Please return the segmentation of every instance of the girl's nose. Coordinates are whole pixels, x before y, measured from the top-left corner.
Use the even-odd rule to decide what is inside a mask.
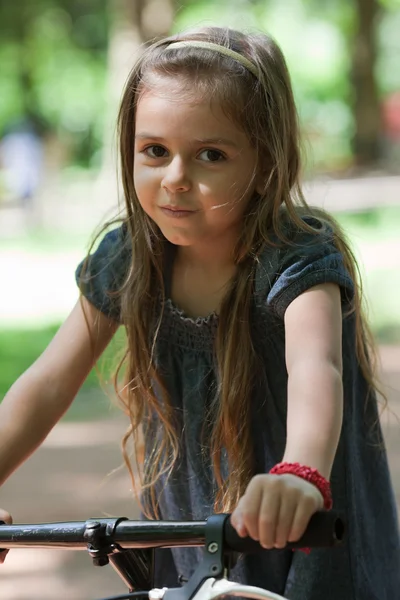
[[[165,168],[161,183],[161,187],[172,193],[188,191],[191,187],[191,182],[187,166],[181,158],[175,157]]]

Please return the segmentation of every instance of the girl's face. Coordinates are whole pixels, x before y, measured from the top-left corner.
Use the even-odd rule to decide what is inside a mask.
[[[161,78],[153,89],[145,92],[138,104],[136,114],[134,168],[135,189],[141,206],[170,242],[182,246],[202,246],[220,242],[236,243],[246,205],[256,188],[257,181],[251,182],[257,162],[255,149],[251,145],[245,133],[225,116],[218,102],[204,101],[192,102],[185,98],[175,85],[171,90],[171,79]]]

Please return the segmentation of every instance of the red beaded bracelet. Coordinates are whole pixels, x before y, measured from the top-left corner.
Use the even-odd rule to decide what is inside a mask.
[[[309,482],[317,487],[323,497],[325,510],[330,510],[333,504],[332,499],[330,482],[320,474],[317,469],[303,466],[298,463],[291,463],[283,462],[277,464],[270,470],[270,474],[275,474],[279,475],[284,474],[291,474],[299,477]]]

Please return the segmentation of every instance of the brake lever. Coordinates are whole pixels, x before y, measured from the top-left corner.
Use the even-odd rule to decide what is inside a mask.
[[[164,595],[164,600],[193,600],[204,583],[209,579],[218,579],[227,575],[230,567],[230,557],[224,552],[224,525],[229,516],[225,514],[218,514],[210,516],[207,520],[205,535],[205,543],[202,560],[186,584],[180,588],[176,588],[168,589]]]

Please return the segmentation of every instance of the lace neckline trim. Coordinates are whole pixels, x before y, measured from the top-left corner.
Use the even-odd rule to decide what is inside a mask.
[[[175,314],[179,319],[186,323],[190,323],[196,326],[200,327],[204,325],[209,325],[214,323],[218,321],[218,316],[216,312],[213,312],[208,315],[204,317],[200,316],[195,318],[196,317],[191,317],[185,314],[183,310],[175,305],[169,297],[165,302],[165,303],[171,313]]]

